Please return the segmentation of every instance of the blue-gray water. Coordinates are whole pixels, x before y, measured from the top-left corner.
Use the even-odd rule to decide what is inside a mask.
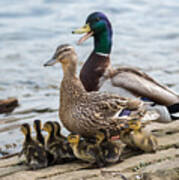
[[[81,68],[81,64],[86,60],[92,48],[93,43],[92,39],[88,40],[81,46],[77,46],[76,43],[80,36],[71,34],[71,31],[83,25],[88,14],[95,11],[101,11],[105,13],[111,21],[114,30],[112,58],[112,64],[117,67],[121,65],[126,65],[137,66],[157,79],[164,84],[168,85],[174,90],[179,92],[179,1],[177,0],[119,0],[112,0],[108,1],[100,0],[93,1],[89,0],[80,0],[76,1],[68,0],[32,0],[28,1],[20,0],[1,0],[0,5],[0,99],[11,97],[18,97],[20,105],[12,114],[6,115],[0,115],[0,148],[6,151],[5,144],[16,143],[17,147],[8,149],[10,153],[15,152],[20,149],[23,137],[19,130],[19,125],[24,122],[32,123],[34,119],[40,119],[44,122],[48,120],[58,120],[58,111],[51,112],[39,113],[32,110],[41,110],[48,108],[55,111],[58,107],[59,97],[59,84],[62,77],[62,72],[59,64],[54,67],[44,68],[43,63],[50,58],[59,44],[68,43],[74,45],[79,57],[79,69]],[[67,133],[64,129],[62,133]]]

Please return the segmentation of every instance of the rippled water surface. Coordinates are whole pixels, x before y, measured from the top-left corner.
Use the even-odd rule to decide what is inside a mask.
[[[114,32],[113,42],[112,61],[114,66],[126,65],[137,66],[174,90],[179,92],[179,0],[149,0],[112,0],[108,1],[98,0],[94,1],[88,0],[80,0],[76,1],[68,0],[32,0],[28,1],[20,0],[0,0],[0,7],[0,78],[0,98],[15,97],[19,99],[20,106],[12,113],[8,115],[0,115],[0,148],[5,151],[7,148],[10,153],[16,152],[20,149],[23,138],[19,130],[19,125],[24,122],[32,123],[34,119],[40,119],[44,122],[48,120],[58,120],[59,84],[62,77],[62,72],[59,65],[54,67],[44,68],[43,63],[50,58],[59,44],[66,43],[70,43],[75,46],[77,53],[78,51],[80,69],[82,64],[87,58],[92,48],[93,43],[92,38],[81,46],[77,46],[76,43],[79,37],[71,34],[72,30],[83,25],[88,14],[95,11],[102,11],[108,16],[112,23]],[[18,145],[8,149],[7,144],[12,144],[14,143]],[[67,133],[64,128],[62,133]]]

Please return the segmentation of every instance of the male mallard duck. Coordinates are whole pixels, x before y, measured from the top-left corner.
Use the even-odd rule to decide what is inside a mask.
[[[43,145],[45,144],[44,139],[44,138],[41,132],[42,126],[41,121],[39,120],[35,120],[33,124],[34,130],[35,128],[36,136],[36,141],[37,141]]]
[[[121,132],[120,137],[121,140],[130,147],[132,148],[139,149],[145,152],[155,152],[157,150],[158,144],[157,138],[148,132],[143,131],[145,130],[140,129],[139,130],[135,130],[126,132],[125,131]]]
[[[100,12],[94,12],[88,16],[86,21],[86,25],[79,29],[72,32],[77,34],[86,33],[86,35],[79,40],[79,44],[87,39],[92,36],[94,37],[94,49],[83,66],[80,73],[80,79],[84,86],[87,91],[96,91],[98,90],[118,93],[120,95],[126,97],[140,97],[144,99],[150,100],[157,104],[154,108],[160,113],[159,121],[167,122],[177,118],[171,114],[174,113],[179,112],[179,95],[178,95],[167,87],[161,84],[155,80],[145,73],[141,71],[136,68],[126,67],[121,67],[117,69],[112,69],[110,62],[110,56],[112,45],[112,27],[110,22],[104,14]]]
[[[120,156],[122,152],[123,148],[122,145],[116,142],[110,140],[108,136],[106,131],[104,130],[100,130],[96,135],[97,142],[96,142],[98,145],[100,149],[101,153],[101,158],[102,158],[104,163],[107,164],[115,163],[120,161]]]
[[[73,47],[69,45],[60,45],[57,49],[52,59],[45,63],[44,66],[49,66],[53,65],[58,62],[62,63],[62,67],[64,75],[60,88],[60,102],[59,115],[62,122],[67,129],[72,132],[78,133],[84,137],[88,137],[93,136],[100,129],[104,129],[108,131],[113,135],[118,134],[120,130],[124,128],[128,125],[128,121],[133,120],[137,120],[136,121],[144,119],[149,114],[146,110],[143,102],[138,99],[132,99],[121,97],[118,95],[106,93],[98,92],[86,92],[80,80],[76,77],[77,60],[77,56]]]
[[[48,132],[48,136],[46,140],[46,147],[48,151],[52,154],[54,158],[54,162],[52,163],[63,163],[65,162],[67,158],[74,158],[74,157],[71,151],[72,151],[68,144],[62,139],[57,138],[55,137],[54,128],[54,123],[49,121],[45,123],[43,129],[44,130]]]
[[[26,160],[26,164],[32,169],[37,169],[45,167],[47,167],[48,163],[47,155],[45,150],[42,145],[32,139],[31,134],[31,129],[29,125],[29,124],[26,123],[21,125],[21,130],[25,137],[25,139],[23,145],[22,154],[24,154]]]
[[[74,134],[70,134],[67,139],[70,145],[73,150],[73,152],[76,157],[77,158],[82,160],[91,164],[95,164],[99,167],[103,166],[104,165],[102,161],[101,162],[101,158],[99,146],[95,145],[97,144],[88,143],[84,138],[84,140],[80,140],[80,135]]]

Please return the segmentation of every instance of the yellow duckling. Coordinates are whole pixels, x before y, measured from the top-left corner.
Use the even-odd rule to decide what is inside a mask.
[[[104,130],[100,130],[96,135],[97,144],[98,144],[100,149],[101,155],[101,159],[103,159],[103,162],[106,164],[116,163],[120,161],[120,156],[122,152],[123,148],[122,145],[116,142],[112,142],[108,136],[106,131]]]
[[[76,157],[77,158],[82,160],[91,164],[95,164],[99,167],[105,166],[101,159],[100,150],[98,145],[89,143],[88,142],[84,140],[80,140],[80,135],[74,135],[72,134],[68,136],[68,142],[69,142],[71,147],[73,150],[73,152]]]
[[[26,160],[26,164],[32,169],[34,170],[37,169],[47,167],[48,163],[47,155],[45,150],[42,145],[32,139],[31,134],[31,129],[29,125],[30,124],[25,123],[21,125],[21,132],[24,134],[25,138],[23,145],[23,148],[21,153],[24,154]]]
[[[35,120],[33,124],[33,126],[35,130],[36,134],[36,141],[37,141],[43,145],[45,144],[45,141],[43,136],[41,132],[42,126],[41,121],[39,120]]]
[[[136,130],[127,132],[122,132],[120,135],[121,140],[125,143],[132,148],[139,149],[145,152],[154,152],[156,151],[158,146],[158,142],[156,137],[149,133],[144,131],[145,130],[138,129],[140,130]]]

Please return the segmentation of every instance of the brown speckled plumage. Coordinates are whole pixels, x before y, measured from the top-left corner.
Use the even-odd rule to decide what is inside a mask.
[[[145,108],[142,101],[121,97],[118,95],[106,93],[96,92],[92,92],[88,93],[84,88],[80,80],[76,76],[77,56],[72,46],[68,45],[67,44],[64,51],[64,46],[60,46],[53,57],[56,57],[52,64],[51,61],[46,63],[46,66],[55,64],[56,62],[60,62],[62,65],[64,76],[60,88],[60,104],[59,115],[62,122],[66,128],[72,132],[78,133],[83,136],[93,136],[96,131],[100,129],[104,129],[108,130],[113,134],[118,134],[121,129],[126,125],[129,120],[140,120],[145,114]],[[125,109],[130,110],[131,114],[127,116],[123,116],[119,117],[118,115]]]

